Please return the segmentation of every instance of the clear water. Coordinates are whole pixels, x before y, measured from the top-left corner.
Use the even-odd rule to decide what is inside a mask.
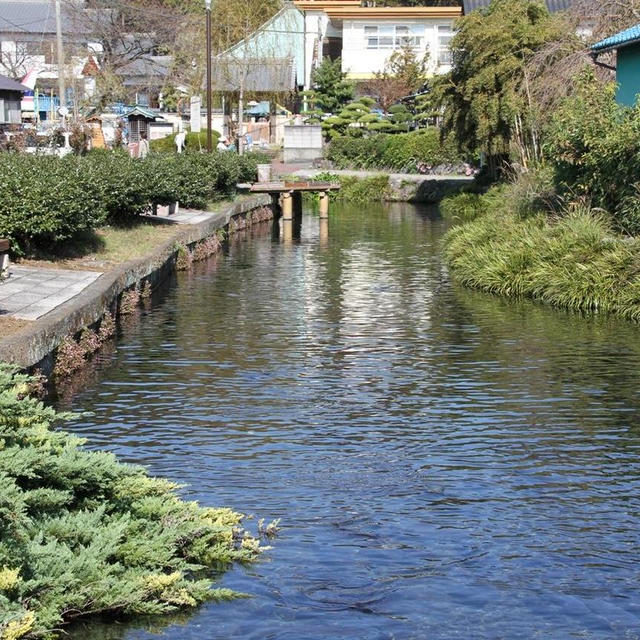
[[[266,519],[282,518],[282,532],[261,563],[224,574],[221,585],[253,594],[253,599],[204,606],[194,614],[172,619],[86,625],[74,631],[75,638],[142,640],[161,630],[167,638],[402,639],[640,638],[640,423],[640,346],[637,326],[601,317],[584,317],[461,290],[453,285],[440,253],[445,224],[433,210],[399,206],[334,209],[328,240],[319,237],[319,219],[306,212],[300,238],[288,244],[266,229],[254,230],[223,255],[168,284],[151,310],[128,322],[112,353],[104,354],[79,391],[68,390],[60,406],[95,412],[74,422],[71,429],[128,461],[147,464],[152,472],[191,485],[186,494],[207,504],[225,506]]]

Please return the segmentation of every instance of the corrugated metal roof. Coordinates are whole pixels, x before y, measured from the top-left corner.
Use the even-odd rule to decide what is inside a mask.
[[[574,0],[546,0],[547,9],[552,12],[556,12],[566,10],[570,8]],[[491,1],[492,0],[463,0],[464,13],[467,14],[477,9],[488,7]]]
[[[0,90],[5,91],[25,92],[29,90],[27,87],[12,79],[6,76],[0,75]]]
[[[169,72],[172,60],[170,56],[150,56],[133,60],[116,71],[116,74],[124,78],[124,85],[131,85],[139,84],[140,77],[141,78],[152,84],[164,81]]]
[[[289,92],[296,89],[296,71],[294,58],[240,60],[231,58],[225,59],[217,58],[214,68],[213,85],[216,90],[234,92],[240,89],[242,83],[246,92]]]
[[[600,41],[592,46],[592,50],[601,52],[607,50],[621,48],[640,41],[640,24],[639,24]]]
[[[50,1],[36,2],[9,2],[1,1],[0,6],[0,32],[41,34],[46,33],[55,34],[56,28],[54,3]],[[68,29],[68,23],[64,25]]]
[[[141,116],[146,118],[156,120],[159,116],[159,114],[147,108],[138,105],[134,107],[126,113],[126,117],[135,116]]]

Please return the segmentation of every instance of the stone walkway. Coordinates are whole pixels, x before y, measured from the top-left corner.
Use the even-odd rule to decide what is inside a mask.
[[[11,264],[9,278],[0,284],[0,317],[4,315],[23,320],[34,321],[76,296],[101,276],[102,272],[32,267]],[[167,211],[161,208],[158,216],[142,216],[163,224],[192,225],[199,224],[217,215],[218,213],[187,209],[180,209],[178,213],[168,217]]]
[[[207,220],[217,214],[210,212],[200,210],[186,209],[179,208],[178,213],[171,215],[166,211],[166,207],[159,208],[158,215],[145,214],[139,217],[161,223],[170,224],[198,224]]]
[[[60,305],[76,296],[103,274],[97,272],[39,268],[13,265],[10,268],[10,277],[0,284],[0,315],[4,314],[20,319],[33,321],[48,313]]]

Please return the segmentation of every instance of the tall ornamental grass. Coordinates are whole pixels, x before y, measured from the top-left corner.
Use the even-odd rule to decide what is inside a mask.
[[[640,239],[623,237],[616,234],[610,216],[584,205],[572,205],[559,216],[549,217],[541,214],[524,218],[514,215],[511,210],[494,205],[487,207],[485,200],[476,219],[453,228],[445,238],[446,258],[456,279],[466,286],[499,295],[528,298],[566,309],[615,313],[632,320],[640,320]]]
[[[240,527],[242,516],[227,509],[206,508],[180,498],[174,483],[150,477],[142,467],[119,463],[113,454],[84,450],[83,441],[55,427],[68,416],[60,415],[29,395],[32,380],[6,365],[0,365],[0,640],[51,637],[65,624],[89,614],[161,614],[194,607],[205,600],[233,598],[237,595],[226,589],[211,589],[211,570],[219,572],[235,562],[254,561],[260,551],[259,542]]]

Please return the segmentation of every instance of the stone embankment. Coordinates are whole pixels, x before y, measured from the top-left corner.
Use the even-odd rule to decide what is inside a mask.
[[[429,203],[438,203],[446,196],[458,192],[473,183],[474,177],[464,175],[406,174],[381,171],[349,170],[331,170],[323,171],[312,169],[302,169],[291,173],[298,178],[312,179],[327,172],[336,175],[364,179],[385,175],[388,179],[388,186],[384,200],[391,202]]]
[[[270,196],[259,195],[235,201],[198,224],[176,226],[176,233],[152,252],[141,258],[127,262],[108,272],[104,273],[77,295],[13,335],[0,339],[0,362],[13,363],[24,369],[38,369],[47,377],[57,368],[67,374],[82,362],[90,349],[96,350],[99,341],[113,332],[113,318],[124,312],[133,300],[137,300],[161,284],[173,271],[186,268],[193,262],[206,258],[221,249],[223,236],[273,218]],[[75,353],[73,362],[59,362],[58,352]],[[86,353],[77,353],[82,347]]]

